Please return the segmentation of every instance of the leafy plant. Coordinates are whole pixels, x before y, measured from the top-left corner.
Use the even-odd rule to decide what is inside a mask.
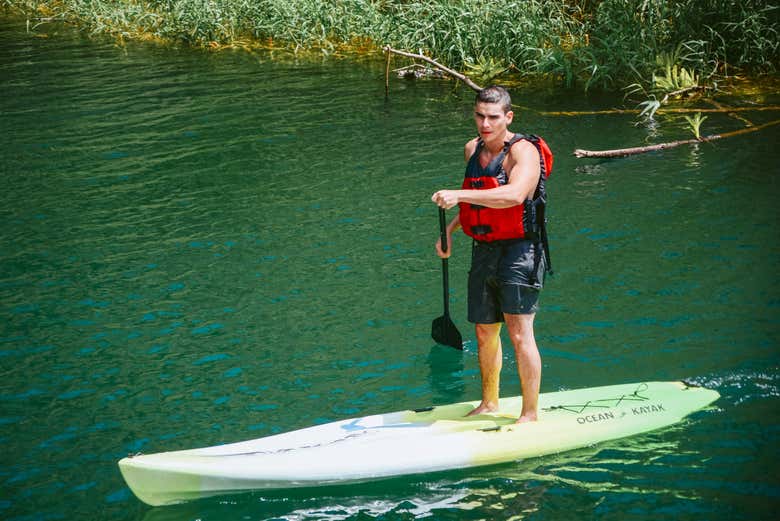
[[[653,74],[653,78],[652,82],[654,88],[663,92],[668,93],[699,87],[699,76],[694,72],[680,65],[682,57],[681,55],[682,43],[672,52],[661,52],[656,58],[657,69]]]
[[[700,132],[700,128],[702,124],[707,118],[707,116],[702,116],[701,112],[697,112],[694,116],[684,116],[688,123],[692,132],[697,140],[701,140]]]
[[[646,116],[649,118],[653,118],[654,114],[661,106],[661,102],[654,98],[638,104],[640,107],[644,107],[639,116],[641,117]]]
[[[491,57],[486,59],[484,56],[479,56],[476,63],[467,61],[463,64],[469,71],[469,75],[474,78],[484,82],[489,82],[507,71],[509,69],[502,62]]]

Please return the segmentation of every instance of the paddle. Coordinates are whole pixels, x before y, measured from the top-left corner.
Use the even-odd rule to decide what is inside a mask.
[[[433,320],[431,332],[433,339],[439,344],[449,346],[462,350],[463,348],[461,335],[452,321],[449,314],[449,300],[448,259],[444,258],[442,260],[444,315]],[[447,252],[448,250],[445,216],[445,210],[439,207],[439,214],[441,245],[442,251]]]

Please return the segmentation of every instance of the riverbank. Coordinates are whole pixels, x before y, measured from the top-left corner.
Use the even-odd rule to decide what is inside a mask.
[[[530,0],[522,3],[495,1],[463,0],[459,2],[348,0],[334,2],[320,0],[143,0],[0,0],[7,11],[25,15],[29,29],[39,30],[52,21],[73,24],[93,35],[107,35],[119,40],[151,40],[217,49],[268,47],[327,54],[338,52],[380,52],[383,45],[422,52],[485,82],[503,75],[552,80],[560,85],[585,90],[619,90],[631,87],[648,95],[662,86],[668,90],[726,79],[738,73],[755,77],[776,72],[780,61],[780,40],[777,33],[780,8],[758,0],[748,0],[737,5],[725,0],[652,1],[634,0]],[[659,86],[659,72],[668,82]]]

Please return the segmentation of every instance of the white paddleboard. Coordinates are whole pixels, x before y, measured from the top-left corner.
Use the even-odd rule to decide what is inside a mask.
[[[566,451],[671,425],[718,399],[718,392],[680,382],[647,382],[547,393],[541,393],[539,401],[539,422],[515,424],[523,403],[520,397],[502,398],[499,412],[465,417],[479,402],[469,402],[348,419],[248,441],[206,448],[127,457],[118,462],[121,472],[128,485],[138,498],[150,505],[172,504],[202,497],[252,490],[319,486],[359,482],[404,475],[493,464]]]

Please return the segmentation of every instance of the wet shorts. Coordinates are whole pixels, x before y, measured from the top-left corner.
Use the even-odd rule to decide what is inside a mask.
[[[503,314],[532,314],[537,311],[539,294],[542,287],[544,272],[544,258],[540,246],[529,240],[516,239],[503,241],[485,242],[475,241],[472,252],[472,261],[468,284],[468,318],[470,322],[486,324],[504,322]]]

